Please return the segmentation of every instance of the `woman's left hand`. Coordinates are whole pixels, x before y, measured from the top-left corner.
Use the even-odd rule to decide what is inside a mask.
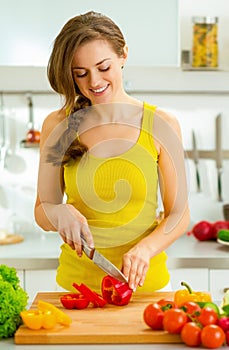
[[[147,247],[146,248],[143,244],[141,245],[137,245],[132,248],[126,253],[123,256],[123,274],[127,277],[129,285],[129,287],[135,291],[138,286],[142,286],[144,283],[147,271],[149,267],[150,256],[150,252]]]

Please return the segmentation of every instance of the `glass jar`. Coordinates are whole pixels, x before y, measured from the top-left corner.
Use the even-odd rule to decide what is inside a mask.
[[[193,34],[192,57],[192,67],[218,67],[218,42],[217,38],[218,32],[218,17],[192,17],[193,25]]]

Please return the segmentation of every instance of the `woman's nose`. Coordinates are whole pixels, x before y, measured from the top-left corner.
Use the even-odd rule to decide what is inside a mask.
[[[100,82],[100,73],[98,72],[92,72],[90,75],[90,84],[92,88],[95,88],[99,86]]]

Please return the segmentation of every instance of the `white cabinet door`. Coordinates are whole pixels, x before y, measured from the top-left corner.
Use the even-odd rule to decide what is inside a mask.
[[[181,285],[181,281],[183,281],[190,285],[191,288],[195,291],[205,291],[209,290],[208,275],[208,269],[206,268],[180,268],[176,269],[171,269],[169,270],[171,278],[171,283],[173,291],[184,288]]]
[[[229,270],[227,269],[211,269],[210,272],[209,281],[210,279],[210,291],[212,295],[213,300],[217,302],[221,302],[224,294],[224,290],[227,289],[229,289]]]
[[[25,289],[29,295],[29,304],[33,301],[35,297],[38,292],[52,292],[56,290],[56,270],[26,270],[25,273]]]
[[[17,275],[20,281],[20,286],[24,289],[25,288],[24,277],[24,270],[17,270]]]

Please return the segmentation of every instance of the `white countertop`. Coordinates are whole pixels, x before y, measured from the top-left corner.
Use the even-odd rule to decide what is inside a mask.
[[[34,270],[39,269],[56,269],[58,265],[58,259],[60,252],[60,248],[62,241],[58,233],[31,233],[30,235],[26,234],[24,237],[24,241],[20,243],[7,245],[0,245],[0,264],[5,264],[13,266],[18,269]],[[168,258],[168,268],[194,267],[197,268],[214,268],[229,269],[229,246],[225,246],[213,241],[200,242],[192,236],[188,236],[184,234],[167,250]]]
[[[52,344],[44,345],[18,345],[14,344],[13,338],[9,339],[0,341],[1,343],[1,350],[59,350],[63,350],[63,347],[68,350],[106,350],[106,349],[111,350],[120,350],[120,348],[123,350],[157,350],[178,349],[186,350],[189,349],[198,349],[195,347],[188,347],[184,344],[105,344],[89,345],[85,344],[59,345],[50,345]]]

